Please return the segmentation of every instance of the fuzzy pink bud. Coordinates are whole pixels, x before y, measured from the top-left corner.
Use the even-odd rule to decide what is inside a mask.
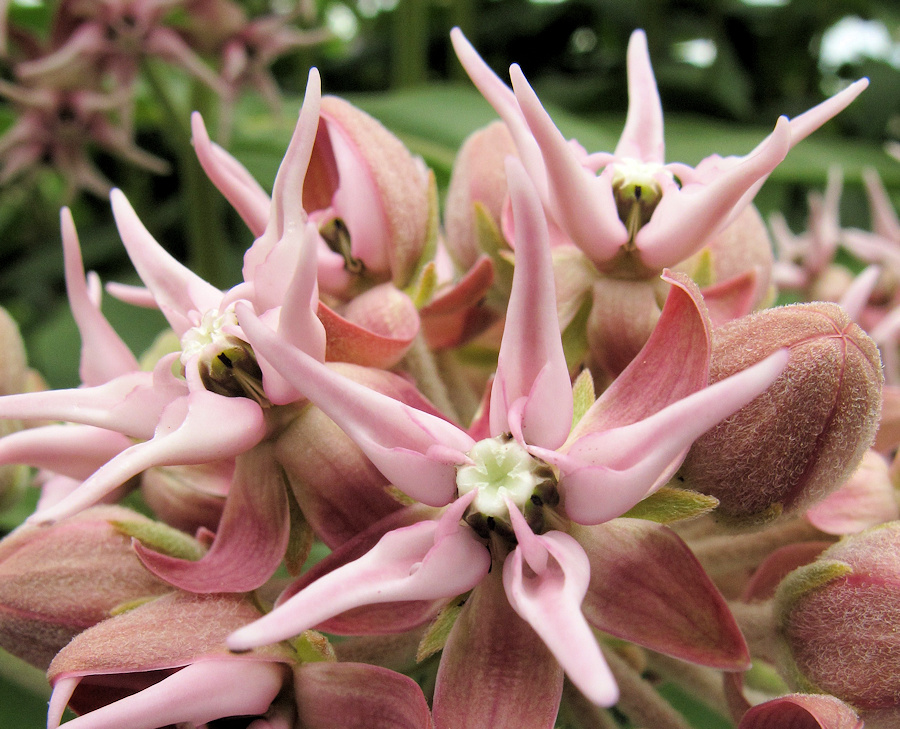
[[[146,518],[121,506],[98,506],[69,519],[47,526],[23,526],[0,542],[0,646],[36,666],[45,669],[58,651],[83,630],[109,617],[114,607],[142,598],[164,594],[172,589],[152,576],[141,564],[131,547],[131,539],[115,529],[109,522],[151,522]]]
[[[779,587],[775,600],[779,634],[782,642],[781,669],[787,680],[802,691],[832,694],[859,710],[868,727],[896,727],[900,721],[900,634],[897,629],[900,619],[900,522],[891,522],[848,537],[828,549],[814,562],[792,572]]]
[[[782,347],[791,350],[788,366],[767,391],[695,441],[681,471],[689,487],[720,499],[719,513],[736,521],[766,520],[784,512],[806,507],[835,490],[853,473],[873,439],[878,426],[883,378],[877,345],[837,305],[819,302],[771,309],[738,319],[714,330],[709,382],[716,382],[747,368]]]

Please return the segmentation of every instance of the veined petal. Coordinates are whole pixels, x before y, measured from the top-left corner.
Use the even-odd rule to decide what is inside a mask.
[[[211,285],[181,264],[163,249],[146,229],[121,191],[113,190],[110,197],[114,216],[121,238],[140,277],[150,290],[170,325],[179,337],[195,324],[188,319],[191,311],[205,312],[218,308],[222,299],[222,292]]]
[[[627,52],[628,97],[629,101],[625,126],[615,150],[615,157],[627,157],[650,163],[664,164],[663,114],[657,86],[648,51],[646,35],[642,30],[635,30],[630,37]]]
[[[456,465],[466,460],[464,454],[474,446],[474,440],[463,431],[447,421],[411,407],[343,377],[303,352],[282,342],[275,332],[268,328],[244,305],[238,304],[237,313],[242,328],[255,351],[265,358],[293,385],[302,392],[345,431],[389,480],[403,492],[428,505],[443,506],[450,502],[456,494]],[[446,448],[459,452],[459,461],[450,462],[446,457]],[[442,452],[439,457],[431,457],[428,451],[441,446]]]
[[[19,431],[0,439],[0,463],[8,464],[21,463],[40,469],[44,469],[80,480],[86,479],[105,463],[133,444],[130,438],[115,431],[84,425],[50,425]]]
[[[420,522],[388,533],[364,556],[321,577],[262,618],[230,635],[226,644],[233,650],[245,650],[285,639],[303,632],[342,612],[359,606],[396,601],[430,600],[453,597],[472,589],[489,570],[491,561],[489,552],[466,526],[458,523],[470,499],[458,499],[440,520]]]
[[[151,440],[131,446],[99,469],[72,494],[47,510],[32,515],[29,520],[34,523],[53,521],[69,516],[93,504],[114,488],[143,471],[154,466],[202,464],[233,457],[248,450],[258,443],[265,434],[266,427],[262,411],[258,404],[249,399],[224,397],[201,389],[172,402],[162,413],[156,432]]]
[[[278,663],[267,661],[254,661],[226,658],[203,660],[187,666],[161,681],[137,693],[81,716],[67,723],[71,729],[119,729],[126,726],[130,729],[155,729],[181,723],[201,725],[219,718],[263,714],[280,691],[285,679],[285,668]],[[57,683],[61,692],[71,692],[73,678]],[[59,725],[58,717],[52,717],[47,729],[56,729]],[[58,708],[59,702],[51,700],[51,708]]]
[[[213,184],[235,209],[253,234],[256,238],[264,233],[269,214],[270,198],[246,168],[224,149],[211,141],[199,112],[194,112],[191,117],[192,141],[195,152],[202,167]]]
[[[254,449],[238,457],[234,475],[214,541],[208,552],[198,561],[179,559],[153,551],[136,541],[134,548],[146,568],[165,582],[192,593],[249,592],[259,587],[272,576],[286,553],[290,530],[290,519],[286,487],[280,467],[274,458],[272,445],[261,444]]]
[[[588,434],[573,443],[567,454],[531,447],[531,453],[560,468],[560,488],[565,495],[565,507],[570,518],[581,524],[598,524],[621,515],[674,473],[693,441],[724,418],[738,410],[767,389],[785,367],[789,356],[786,350],[780,350],[755,365],[678,401],[646,419],[615,429]]]
[[[785,117],[781,117],[771,135],[755,152],[728,169],[722,171],[706,185],[686,185],[680,190],[671,189],[663,195],[649,222],[638,231],[635,240],[642,261],[647,267],[660,269],[666,266],[674,265],[702,247],[705,242],[745,200],[745,194],[758,182],[764,178],[783,160],[790,148],[791,139],[790,124]]]
[[[519,161],[510,157],[507,161],[507,174],[516,225],[516,262],[506,320],[491,397],[491,433],[496,435],[521,429],[526,442],[554,449],[564,443],[572,426],[572,391],[558,324],[552,262],[545,218],[537,195]],[[521,398],[526,398],[520,423],[509,423],[512,405]]]
[[[519,544],[507,558],[503,568],[503,585],[511,606],[536,632],[560,663],[567,676],[588,699],[601,706],[611,706],[618,701],[618,688],[581,609],[590,578],[590,564],[584,551],[575,539],[563,532],[551,531],[539,536],[531,531],[518,509],[511,508],[510,516]],[[533,558],[528,560],[528,552],[546,551],[541,570]],[[525,569],[526,561],[531,570]]]
[[[598,176],[581,165],[570,146],[543,108],[518,66],[514,65],[509,69],[518,104],[543,158],[548,188],[543,196],[555,221],[589,258],[598,265],[608,262],[628,240],[628,232],[618,215],[609,175]],[[536,176],[529,170],[534,181]]]
[[[61,222],[66,285],[70,307],[78,328],[82,343],[79,372],[83,384],[89,386],[100,385],[122,375],[139,370],[137,360],[100,311],[98,303],[94,302],[88,290],[78,238],[70,210],[64,207],[61,212]]]

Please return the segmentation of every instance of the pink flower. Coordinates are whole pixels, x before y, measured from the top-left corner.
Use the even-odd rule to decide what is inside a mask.
[[[685,278],[667,277],[673,285],[660,324],[644,351],[572,429],[573,395],[559,334],[546,224],[538,197],[518,161],[507,165],[517,235],[517,266],[488,415],[471,432],[484,436],[479,440],[452,424],[347,381],[281,340],[245,306],[238,307],[239,321],[254,347],[352,437],[392,484],[411,497],[443,512],[390,517],[331,560],[333,569],[307,585],[267,616],[230,636],[229,647],[244,649],[288,637],[356,606],[412,601],[397,614],[398,622],[431,601],[443,603],[474,588],[471,600],[497,630],[508,633],[512,653],[535,632],[556,661],[519,656],[505,668],[501,657],[495,669],[526,672],[509,695],[520,701],[529,693],[548,697],[554,714],[561,678],[558,667],[545,677],[546,666],[559,666],[594,703],[614,704],[617,690],[582,610],[601,613],[592,573],[604,542],[597,531],[670,479],[695,437],[763,391],[784,367],[788,355],[782,352],[716,386],[705,388],[709,356],[708,328],[696,290]],[[716,591],[689,558],[677,570],[727,638],[700,659],[718,665],[744,665],[745,649]],[[435,700],[435,714],[462,711],[451,698],[466,672],[448,646]],[[632,550],[648,556],[657,537],[642,533],[631,541]],[[367,543],[375,545],[360,558],[347,558]],[[394,528],[387,522],[407,518],[415,523]],[[685,556],[670,540],[668,553]],[[474,700],[495,701],[481,691]],[[456,645],[459,650],[470,638],[461,637]],[[522,620],[508,621],[509,609]]]

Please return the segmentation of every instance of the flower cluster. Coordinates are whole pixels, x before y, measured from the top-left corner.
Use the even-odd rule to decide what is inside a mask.
[[[516,65],[508,88],[456,30],[452,39],[464,68],[503,119],[472,136],[460,152],[440,226],[433,176],[384,126],[343,100],[321,96],[319,75],[311,71],[299,119],[270,196],[193,116],[193,142],[200,164],[254,236],[238,284],[221,291],[172,258],[148,232],[121,191],[110,193],[118,231],[144,286],[109,285],[112,296],[161,311],[169,325],[162,345],[138,360],[102,315],[98,277],[85,273],[73,216],[61,213],[67,294],[81,336],[80,387],[60,391],[30,388],[14,330],[5,335],[0,418],[13,424],[0,440],[1,495],[19,486],[23,464],[35,468],[42,495],[35,514],[0,543],[0,646],[49,673],[51,729],[72,709],[71,728],[205,726],[225,717],[254,729],[338,727],[608,727],[623,717],[640,726],[683,727],[685,722],[651,685],[667,677],[748,729],[804,721],[835,729],[859,720],[887,727],[900,716],[896,663],[898,509],[887,458],[899,441],[879,425],[883,393],[880,350],[857,322],[862,307],[820,302],[765,308],[792,265],[803,287],[822,272],[825,243],[813,237],[796,259],[775,263],[752,197],[790,148],[851,102],[866,85],[861,81],[793,120],[784,119],[744,158],[709,156],[695,167],[664,161],[661,107],[643,33],[634,32],[628,50],[629,112],[615,151],[590,153],[562,136]],[[97,51],[93,73],[129,70],[117,57],[123,34],[204,74],[154,19],[172,3],[102,3],[117,34],[85,24],[27,70],[34,75],[60,72],[83,33]],[[743,685],[767,692],[769,701],[751,708]],[[148,506],[154,519],[117,503],[127,496]],[[246,42],[276,36],[242,27]],[[877,613],[881,628],[873,635],[864,622]],[[884,680],[866,682],[871,663]]]

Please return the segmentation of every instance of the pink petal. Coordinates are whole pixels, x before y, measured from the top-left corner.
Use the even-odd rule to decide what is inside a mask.
[[[900,242],[900,222],[884,186],[876,170],[867,167],[863,172],[863,178],[868,195],[873,231],[878,235],[886,239]]]
[[[503,568],[503,585],[511,606],[536,632],[554,655],[571,681],[592,702],[601,706],[610,706],[618,702],[618,688],[581,609],[590,578],[590,565],[584,551],[574,539],[563,532],[551,531],[539,536],[531,531],[518,509],[512,508],[510,514],[519,545],[507,558]],[[543,551],[543,565],[536,565],[534,558],[528,559],[528,552]]]
[[[614,153],[616,157],[632,158],[643,162],[664,164],[663,114],[657,86],[650,61],[645,33],[641,30],[635,30],[630,37],[627,53],[628,91],[629,103],[625,126]]]
[[[111,196],[113,212],[121,238],[140,277],[150,290],[173,330],[179,337],[195,324],[189,318],[190,311],[202,312],[218,309],[222,299],[222,293],[185,267],[167,253],[145,228],[121,191],[113,189]]]
[[[281,689],[285,678],[284,668],[279,664],[267,661],[253,661],[230,659],[210,659],[191,664],[144,690],[79,717],[65,724],[71,729],[156,729],[179,723],[201,725],[219,718],[264,714]],[[71,681],[59,681],[61,692],[69,691]],[[48,729],[56,729],[59,725],[58,719],[48,722]],[[59,703],[51,701],[51,706],[56,709]]]
[[[498,313],[485,304],[484,300],[494,280],[494,264],[487,255],[482,255],[460,279],[446,290],[440,291],[432,301],[419,310],[422,330],[431,350],[445,349],[467,342],[493,324],[499,317]]]
[[[87,478],[105,463],[132,445],[131,439],[117,432],[91,426],[69,425],[49,425],[16,432],[0,439],[0,463],[19,463],[65,475],[80,480]]]
[[[491,431],[493,435],[521,431],[526,442],[554,449],[563,444],[570,431],[572,419],[572,391],[558,324],[552,263],[545,219],[536,193],[519,161],[509,157],[507,165],[507,175],[516,224],[516,264],[491,399]],[[511,423],[509,416],[513,403],[525,398],[521,422]]]
[[[95,503],[107,493],[130,478],[153,466],[202,464],[233,457],[250,449],[264,437],[266,428],[263,412],[257,403],[246,398],[228,398],[203,390],[173,401],[162,413],[157,429],[152,439],[132,446],[111,460],[87,479],[77,491],[48,510],[31,515],[30,521],[38,523],[57,520],[73,514]]]
[[[220,96],[227,97],[229,92],[227,84],[207,66],[178,33],[172,29],[159,25],[155,25],[143,41],[144,47],[143,52],[152,55],[157,55],[167,61],[177,64],[208,86]]]
[[[191,115],[192,141],[198,160],[211,181],[235,209],[246,224],[253,235],[257,237],[263,234],[269,214],[270,200],[268,195],[242,164],[221,147],[210,140],[201,116],[197,111]]]
[[[870,265],[855,277],[850,285],[843,294],[839,303],[853,320],[858,322],[863,311],[875,287],[882,272],[881,268],[876,265]]]
[[[134,548],[146,568],[165,582],[192,593],[250,592],[265,583],[277,569],[286,551],[290,532],[290,517],[285,483],[280,467],[274,459],[271,446],[261,445],[237,458],[235,472],[214,541],[209,551],[198,561],[179,559],[155,552],[136,541]]]
[[[863,729],[864,723],[850,706],[830,695],[814,695],[792,694],[764,702],[749,709],[740,722],[738,729]]]
[[[395,601],[414,601],[450,598],[468,591],[480,581],[490,568],[491,559],[488,551],[467,527],[458,523],[470,499],[460,499],[447,510],[441,520],[420,522],[388,533],[365,555],[321,577],[262,618],[230,635],[226,643],[233,650],[244,650],[282,640],[303,632],[342,612],[363,605]]]
[[[475,443],[466,433],[447,421],[411,407],[341,376],[299,350],[290,347],[256,318],[247,306],[238,304],[237,310],[239,321],[255,351],[265,358],[293,385],[302,392],[345,431],[393,484],[413,498],[429,505],[442,506],[450,502],[456,494],[456,464],[464,461],[466,453]],[[458,451],[458,459],[452,462],[446,459],[446,448]],[[428,453],[439,446],[442,452],[440,456],[430,457]]]
[[[581,165],[572,148],[556,127],[540,103],[518,66],[512,66],[510,72],[518,103],[543,157],[547,182],[546,200],[554,220],[591,260],[601,266],[611,260],[628,240],[628,232],[618,215],[609,175],[598,176]]]
[[[320,663],[303,663],[295,672],[295,693],[298,711],[297,725],[307,729],[333,729],[337,727],[364,727],[368,729],[431,729],[432,725],[429,708],[421,689],[412,679],[384,668],[356,663]]]
[[[576,440],[565,455],[532,447],[531,452],[560,469],[560,489],[565,493],[565,507],[569,517],[580,524],[598,524],[621,515],[674,474],[693,441],[724,418],[738,410],[764,391],[784,369],[788,359],[787,350],[780,350],[756,365],[678,401],[646,419],[616,429],[592,433]]]
[[[869,79],[863,78],[851,84],[840,92],[809,110],[797,116],[790,120],[791,148],[804,139],[821,126],[846,108],[862,91],[866,89],[869,83]]]
[[[137,360],[100,311],[99,306],[92,301],[88,291],[77,234],[70,210],[64,207],[61,212],[61,221],[66,283],[70,307],[81,337],[82,345],[79,371],[83,384],[90,386],[102,384],[124,374],[139,370]]]
[[[642,227],[635,237],[635,243],[640,252],[641,259],[647,267],[660,269],[677,263],[702,247],[708,237],[717,231],[730,215],[736,213],[746,193],[756,183],[767,176],[785,157],[790,147],[791,137],[789,122],[782,116],[766,143],[736,165],[720,172],[707,185],[686,185],[680,190],[669,190],[663,195],[648,224]]]
[[[434,719],[436,727],[458,729],[552,729],[555,725],[562,689],[563,671],[544,643],[531,627],[512,610],[504,592],[499,568],[488,574],[467,599],[444,647],[438,671],[433,704]]]
[[[712,326],[718,326],[751,313],[754,304],[759,275],[757,266],[749,270],[703,289],[703,299],[707,306]]]
[[[778,548],[771,552],[754,571],[752,576],[745,586],[741,596],[742,601],[750,602],[766,600],[774,597],[779,585],[789,573],[800,567],[811,563],[826,549],[834,543],[830,541],[808,541],[789,544]]]
[[[747,647],[726,603],[686,544],[671,530],[662,525],[635,519],[617,519],[598,526],[573,528],[572,534],[584,550],[590,563],[590,580],[583,606],[587,620],[602,631],[662,653],[688,661],[726,670],[746,669],[749,663]]]
[[[145,287],[125,284],[114,282],[108,282],[105,287],[107,293],[119,300],[134,306],[151,309],[159,309],[158,305],[151,292]]]

